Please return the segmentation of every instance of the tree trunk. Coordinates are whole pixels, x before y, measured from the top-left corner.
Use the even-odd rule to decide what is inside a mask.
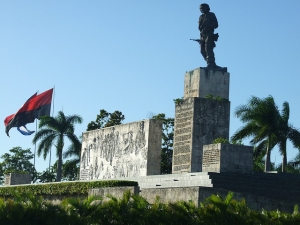
[[[287,160],[286,144],[286,140],[285,139],[284,145],[282,147],[283,154],[282,167],[282,172],[286,172]]]
[[[287,162],[286,163],[287,159],[286,154],[285,152],[283,156],[282,167],[282,172],[286,172],[286,168]]]
[[[271,171],[270,170],[270,158],[271,152],[270,145],[269,141],[270,142],[268,138],[268,142],[266,154],[265,167],[265,172]]]
[[[62,166],[62,150],[59,150],[58,160],[57,167],[57,175],[56,182],[60,182],[61,180]]]

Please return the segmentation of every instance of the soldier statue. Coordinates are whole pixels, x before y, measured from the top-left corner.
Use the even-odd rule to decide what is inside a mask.
[[[210,8],[209,5],[205,3],[200,5],[200,10],[202,13],[202,15],[200,15],[199,20],[198,28],[200,32],[200,39],[196,39],[200,43],[201,53],[207,63],[207,68],[212,69],[216,69],[220,68],[220,67],[216,65],[215,60],[213,48],[216,46],[215,43],[216,42],[219,36],[217,32],[215,35],[214,30],[219,27],[218,26],[218,22],[216,17],[214,13],[210,12]]]

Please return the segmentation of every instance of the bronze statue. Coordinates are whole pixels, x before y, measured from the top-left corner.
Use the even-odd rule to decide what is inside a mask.
[[[221,67],[217,66],[215,62],[215,58],[214,54],[213,49],[216,45],[215,46],[215,41],[217,41],[219,36],[217,32],[215,35],[214,30],[219,27],[218,26],[218,22],[216,17],[214,13],[210,12],[210,8],[209,5],[204,3],[200,5],[200,10],[203,14],[199,16],[198,28],[200,32],[200,39],[190,39],[196,41],[200,44],[201,52],[202,55],[207,63],[207,67],[205,68],[212,69],[221,69]]]

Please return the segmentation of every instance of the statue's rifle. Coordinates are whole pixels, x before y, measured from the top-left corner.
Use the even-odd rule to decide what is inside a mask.
[[[190,39],[190,40],[198,42],[200,44],[201,44],[201,40],[199,39]]]

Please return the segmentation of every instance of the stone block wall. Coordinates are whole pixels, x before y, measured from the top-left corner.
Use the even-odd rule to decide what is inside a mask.
[[[172,173],[193,172],[202,172],[202,159],[203,145],[211,144],[214,139],[221,137],[228,139],[229,135],[230,109],[230,101],[219,101],[214,99],[200,98],[185,98],[180,104],[176,105],[175,114],[175,125],[173,158]]]
[[[172,173],[201,172],[202,170],[202,165],[203,145],[211,144],[214,139],[222,137],[222,138],[229,139],[230,108],[229,95],[229,82],[230,74],[224,71],[210,70],[202,68],[195,68],[197,69],[187,72],[186,73],[184,79],[184,99],[176,105],[175,112],[174,142],[173,155],[173,160]]]
[[[102,200],[110,200],[110,198],[106,196],[108,195],[112,195],[114,197],[119,198],[123,198],[123,195],[125,191],[129,191],[133,194],[135,195],[139,195],[140,191],[140,190],[139,186],[130,186],[126,187],[116,187],[102,188],[98,188],[90,189],[88,192],[88,196],[101,196],[105,198]]]
[[[101,129],[96,130],[83,133],[82,140],[82,146],[80,170],[80,180],[105,179],[123,177],[133,177],[160,174],[161,152],[162,121],[150,119]]]
[[[229,85],[230,73],[222,71],[208,70],[203,68],[198,68],[188,72],[186,72],[184,80],[184,98],[193,97],[197,97],[204,98],[208,95],[212,95],[216,97],[218,96],[222,98],[229,99]]]
[[[30,184],[31,182],[31,175],[29,174],[16,174],[10,173],[5,175],[5,181],[4,185],[11,185],[26,184]]]
[[[203,153],[202,172],[223,172],[232,173],[253,174],[253,147],[241,145],[223,144],[220,143],[218,144],[203,145]]]

